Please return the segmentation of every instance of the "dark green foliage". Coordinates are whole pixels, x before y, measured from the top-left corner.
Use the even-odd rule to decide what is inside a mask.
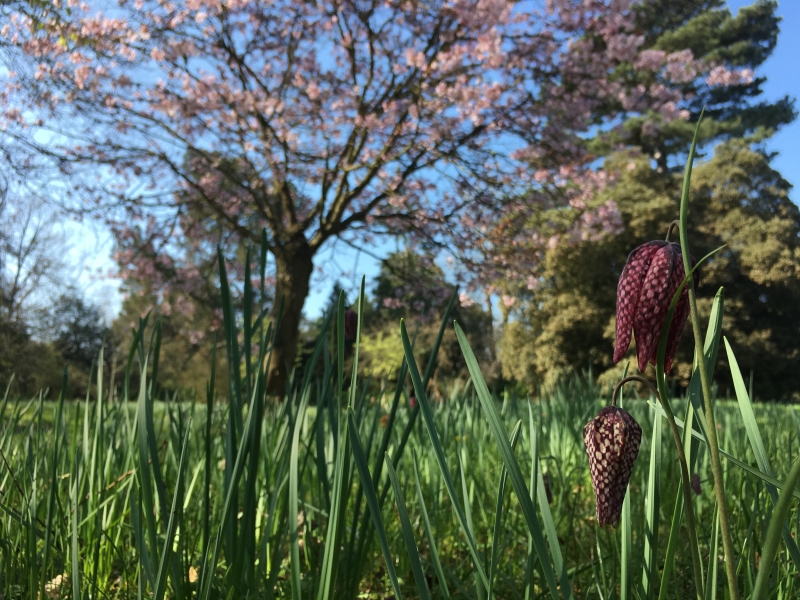
[[[63,364],[61,358],[50,345],[32,339],[25,323],[0,319],[0,389],[3,393],[10,383],[13,394],[25,397],[33,396],[41,390],[50,389],[53,396],[60,385],[60,374]]]
[[[48,329],[54,340],[54,348],[69,362],[87,373],[97,358],[101,346],[105,348],[104,356],[110,359],[114,351],[114,335],[104,323],[102,315],[97,307],[82,297],[79,291],[73,288],[59,297],[52,309],[48,311],[50,324]]]
[[[800,328],[800,314],[796,309],[800,301],[800,210],[788,197],[789,184],[770,165],[765,155],[750,148],[747,142],[738,140],[719,145],[712,160],[694,168],[689,234],[696,259],[724,244],[729,245],[700,268],[699,306],[703,319],[708,317],[713,296],[721,285],[726,289],[725,333],[735,348],[743,372],[754,373],[755,394],[760,398],[793,398],[800,389],[800,375],[795,367],[798,359],[796,336]],[[529,295],[517,319],[507,325],[500,345],[505,374],[533,384],[554,382],[576,368],[590,368],[598,375],[611,368],[617,281],[629,251],[646,240],[663,238],[668,224],[677,216],[680,186],[679,175],[659,174],[644,160],[619,156],[612,158],[609,166],[624,174],[607,195],[616,201],[624,219],[625,232],[597,242],[558,246],[545,254],[541,284]],[[685,385],[688,379],[693,347],[689,334],[683,337],[672,373]],[[726,368],[716,374],[721,394],[732,393]],[[608,372],[607,379],[615,379],[622,365]]]
[[[394,377],[403,354],[402,347],[394,334],[399,318],[405,318],[412,332],[417,331],[416,344],[418,356],[428,359],[435,340],[444,309],[456,289],[446,281],[444,272],[435,262],[432,256],[407,249],[390,254],[382,263],[380,272],[375,281],[372,305],[365,312],[365,332],[362,346],[364,351],[362,365],[365,371],[378,377]],[[463,304],[457,299],[451,316],[460,323],[486,370],[487,377],[493,382],[499,378],[499,366],[496,361],[491,313],[478,304]],[[468,377],[465,363],[454,332],[447,328],[439,353],[434,380]]]

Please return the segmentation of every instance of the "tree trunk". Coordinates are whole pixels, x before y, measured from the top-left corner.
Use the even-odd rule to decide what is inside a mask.
[[[301,239],[293,240],[276,252],[276,276],[275,299],[272,315],[273,323],[277,321],[283,298],[283,308],[275,339],[274,351],[271,359],[268,386],[269,393],[281,396],[285,394],[287,378],[296,360],[299,329],[304,303],[308,295],[313,267],[313,251],[302,235]]]

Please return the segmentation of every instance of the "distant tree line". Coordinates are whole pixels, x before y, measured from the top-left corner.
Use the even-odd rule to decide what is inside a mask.
[[[85,298],[83,290],[70,283],[65,273],[69,268],[67,254],[69,247],[65,234],[58,226],[58,212],[32,195],[28,197],[13,196],[3,189],[0,198],[0,395],[8,389],[13,396],[29,397],[47,389],[51,398],[61,391],[63,369],[69,369],[69,395],[84,395],[91,385],[89,377],[103,343],[105,368],[112,369],[116,355],[117,337],[105,324],[101,310]]]

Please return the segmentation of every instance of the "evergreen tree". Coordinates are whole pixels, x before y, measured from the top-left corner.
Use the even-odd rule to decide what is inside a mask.
[[[659,80],[666,87],[679,87],[686,101],[678,108],[690,111],[689,120],[678,119],[658,127],[647,126],[640,114],[625,122],[624,133],[616,141],[632,144],[654,159],[662,171],[681,169],[701,111],[705,107],[700,145],[747,136],[766,136],[795,119],[794,99],[786,96],[772,103],[760,98],[766,78],[755,76],[754,72],[771,54],[777,43],[780,19],[776,16],[777,4],[776,0],[759,0],[732,15],[724,0],[651,0],[638,6],[638,22],[645,39],[644,46],[651,50],[650,59],[657,62],[661,53],[667,54],[690,50],[695,58],[720,68],[717,74],[713,69],[707,77],[694,77],[691,68],[686,69],[684,83],[676,83],[675,78]],[[621,66],[618,73],[629,85],[648,84],[663,76],[646,70],[634,70]],[[709,85],[717,77],[722,77],[723,67],[751,74],[749,84],[746,78],[738,85]],[[604,154],[614,147],[604,142],[603,146],[596,145],[594,150]],[[667,64],[667,72],[673,67]]]
[[[115,344],[115,337],[104,323],[99,309],[80,295],[79,290],[71,288],[57,299],[55,305],[48,310],[49,329],[54,339],[54,348],[72,365],[88,373],[98,359],[101,346],[104,350],[104,361],[110,361]]]

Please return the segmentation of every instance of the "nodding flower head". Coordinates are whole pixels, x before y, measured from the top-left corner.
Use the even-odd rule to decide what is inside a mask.
[[[354,310],[350,309],[345,311],[344,318],[345,341],[350,342],[354,342],[357,336],[358,316]]]
[[[701,495],[702,491],[701,486],[701,481],[698,473],[694,472],[692,475],[690,481],[690,486],[693,492],[697,495]]]
[[[584,436],[596,501],[596,518],[600,526],[610,525],[613,529],[618,525],[627,488],[642,438],[642,429],[628,412],[615,406],[608,406],[600,411],[598,415],[584,427]]]
[[[630,344],[632,331],[635,336],[639,370],[644,372],[649,361],[655,366],[659,339],[671,301],[685,276],[681,251],[678,244],[657,240],[639,246],[630,253],[618,283],[616,315],[616,342],[614,354],[614,363],[619,362],[625,354]],[[669,372],[689,313],[688,288],[684,286],[675,309],[669,331],[665,357],[665,372]],[[697,287],[699,275],[696,269],[693,278],[693,286]],[[694,258],[689,258],[693,267],[696,262]]]

